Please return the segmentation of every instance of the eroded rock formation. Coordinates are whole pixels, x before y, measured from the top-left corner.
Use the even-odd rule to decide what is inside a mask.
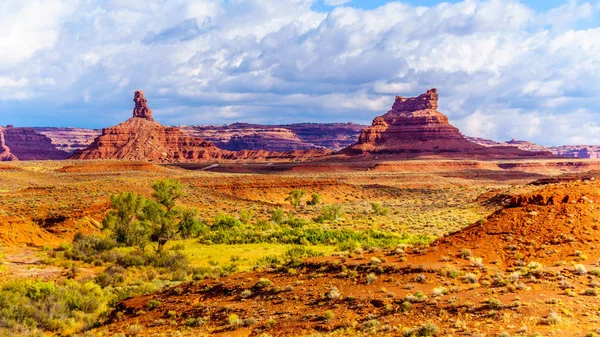
[[[135,102],[135,106],[133,112],[133,118],[142,118],[146,119],[150,121],[154,121],[152,115],[152,111],[147,104],[147,100],[144,96],[144,92],[139,90],[135,92],[133,101]]]
[[[466,156],[475,155],[488,157],[550,156],[550,153],[536,153],[523,151],[513,147],[496,148],[492,149],[470,142],[462,135],[458,129],[450,124],[447,117],[437,110],[438,106],[438,94],[436,89],[432,89],[417,97],[408,98],[397,96],[391,110],[373,120],[372,126],[366,128],[362,131],[357,143],[341,151],[341,153],[350,155],[365,154],[382,154],[403,157],[436,156]]]

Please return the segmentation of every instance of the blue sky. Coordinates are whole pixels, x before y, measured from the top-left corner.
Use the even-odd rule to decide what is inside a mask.
[[[0,0],[0,125],[104,127],[118,123],[131,116],[133,90],[144,90],[158,121],[172,125],[189,124],[327,122],[355,122],[367,124],[390,108],[396,95],[413,96],[437,86],[440,94],[440,109],[464,134],[500,140],[525,139],[544,144],[600,144],[600,0],[577,1],[505,0],[422,1],[342,0],[31,0]]]

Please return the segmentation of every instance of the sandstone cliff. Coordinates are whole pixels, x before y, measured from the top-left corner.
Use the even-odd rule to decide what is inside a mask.
[[[438,106],[438,94],[436,89],[432,89],[417,97],[408,98],[397,96],[391,110],[385,114],[374,119],[372,125],[362,131],[357,143],[341,151],[342,154],[354,155],[365,154],[391,155],[399,157],[442,156],[477,156],[495,158],[503,157],[538,156],[550,156],[550,153],[538,153],[523,151],[514,147],[492,148],[486,147],[470,142],[460,133],[458,129],[450,124],[447,117],[437,110]]]
[[[8,126],[2,130],[3,133],[5,144],[16,157],[20,160],[59,160],[68,158],[68,153],[57,149],[52,143],[51,139],[37,132],[32,128],[25,128]]]

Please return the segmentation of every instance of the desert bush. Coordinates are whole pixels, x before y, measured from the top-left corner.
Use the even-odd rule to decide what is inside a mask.
[[[389,208],[387,208],[378,203],[374,202],[371,205],[373,213],[377,215],[384,216],[388,214],[389,212]]]
[[[337,299],[341,297],[341,293],[337,287],[333,286],[325,295],[328,299],[332,300]]]
[[[321,316],[322,319],[326,321],[328,321],[334,318],[335,316],[334,312],[330,310],[326,310]]]
[[[230,229],[235,228],[241,226],[241,221],[233,216],[225,214],[218,214],[214,219],[211,226],[211,230],[219,230]]]
[[[411,337],[415,336],[420,337],[433,337],[438,335],[439,333],[439,328],[434,324],[429,322],[417,327],[413,328],[405,328],[402,332],[403,336],[407,337]]]
[[[283,224],[285,221],[285,213],[282,209],[278,208],[275,209],[271,211],[270,221],[276,224]]]
[[[240,211],[239,215],[239,219],[242,224],[247,224],[251,221],[249,220],[254,217],[254,211],[245,209],[244,209]]]
[[[360,251],[361,249],[361,245],[357,242],[351,240],[347,241],[343,241],[338,243],[336,248],[340,251],[346,251],[351,253],[355,253]]]
[[[371,284],[374,283],[377,279],[378,278],[374,273],[370,273],[369,275],[368,273],[366,280],[367,284]]]
[[[18,329],[19,327],[32,328],[36,327],[60,334],[76,332],[89,328],[96,324],[108,310],[113,298],[111,294],[92,282],[81,283],[70,280],[60,283],[26,280],[19,280],[6,282],[0,289],[0,327],[11,329]]]
[[[312,199],[307,202],[307,205],[310,205],[315,206],[321,203],[322,202],[322,198],[320,194],[315,192],[316,193],[312,193],[311,198]]]
[[[254,284],[254,288],[259,289],[261,289],[272,286],[273,284],[273,282],[266,278],[261,278]]]
[[[470,259],[472,256],[472,254],[471,250],[467,249],[462,249],[460,252],[460,256],[464,259]]]
[[[558,313],[554,312],[550,312],[548,316],[546,317],[545,322],[549,325],[556,325],[561,323],[562,322],[562,318],[561,317]]]
[[[329,221],[335,221],[341,219],[344,215],[344,214],[340,206],[336,205],[330,205],[323,207],[320,214],[315,220],[315,222],[320,223],[326,222]]]
[[[585,266],[581,264],[578,264],[574,266],[574,273],[575,273],[580,275],[587,274],[587,270]]]
[[[203,233],[207,232],[209,230],[209,226],[203,221],[198,218],[198,210],[193,208],[192,208],[182,210],[181,219],[179,225],[178,232],[181,238],[185,239],[197,237]]]
[[[294,208],[298,208],[299,207],[302,200],[302,199],[306,193],[306,191],[300,189],[296,189],[289,192],[289,193],[285,200],[289,202]]]

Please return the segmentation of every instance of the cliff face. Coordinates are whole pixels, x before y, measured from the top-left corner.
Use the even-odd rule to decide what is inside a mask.
[[[350,155],[367,154],[383,154],[404,157],[435,156],[467,156],[474,155],[488,157],[550,156],[550,153],[536,153],[523,151],[512,147],[496,148],[492,149],[470,142],[460,133],[458,129],[450,124],[447,117],[437,110],[438,106],[438,94],[436,89],[432,89],[417,97],[408,98],[397,96],[391,110],[373,120],[372,126],[366,128],[362,131],[357,143],[341,151],[341,153]]]
[[[3,129],[5,144],[15,156],[21,160],[59,160],[68,158],[68,153],[57,149],[52,143],[51,139],[37,132],[32,128],[18,128],[10,126]]]
[[[12,154],[10,148],[6,145],[5,141],[4,132],[2,127],[0,127],[0,161],[14,161],[18,160],[16,156]]]

